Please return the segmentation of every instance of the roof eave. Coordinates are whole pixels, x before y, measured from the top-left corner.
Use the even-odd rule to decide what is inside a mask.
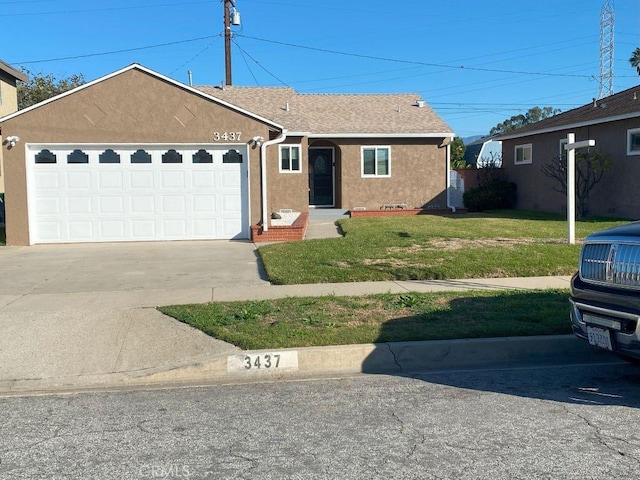
[[[423,133],[357,133],[312,133],[307,136],[310,138],[440,138],[453,137],[455,136],[454,132]]]
[[[38,103],[29,107],[0,118],[0,123],[11,119],[48,104],[65,97],[126,72],[130,70],[137,69],[192,93],[226,107],[248,116],[254,119],[274,127],[280,130],[284,130],[284,126],[224,101],[216,97],[207,94],[197,89],[184,84],[158,73],[139,64],[135,63],[126,67],[99,78],[68,91]]]
[[[25,74],[15,69],[1,60],[0,61],[0,69],[13,77],[18,80],[19,80],[23,82],[28,82],[29,80],[28,76]]]
[[[589,121],[579,122],[551,127],[519,133],[509,134],[496,137],[496,139],[501,141],[514,139],[543,134],[547,133],[551,133],[563,130],[578,128],[594,125],[636,118],[640,117],[640,111],[627,114],[603,118]]]

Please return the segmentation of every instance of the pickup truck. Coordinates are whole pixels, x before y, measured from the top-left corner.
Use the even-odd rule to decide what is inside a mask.
[[[601,231],[587,237],[581,251],[579,270],[572,278],[570,295],[572,328],[575,335],[588,341],[591,345],[609,350],[632,363],[640,364],[640,336],[638,328],[638,321],[640,317],[640,222],[633,222],[629,224]]]

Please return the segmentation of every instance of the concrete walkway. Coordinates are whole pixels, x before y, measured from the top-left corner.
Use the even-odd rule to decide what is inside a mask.
[[[306,239],[338,238],[343,236],[341,231],[336,223],[337,220],[349,218],[348,214],[348,210],[328,208],[316,208],[309,211],[309,222],[305,238]]]

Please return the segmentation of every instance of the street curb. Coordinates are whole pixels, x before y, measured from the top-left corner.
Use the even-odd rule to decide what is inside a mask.
[[[461,370],[490,369],[617,362],[617,358],[609,352],[589,346],[586,342],[571,335],[515,337],[349,345],[231,352],[204,362],[157,371],[124,372],[98,376],[43,380],[26,380],[0,383],[0,393],[12,395],[35,393],[49,393],[130,387],[151,387],[165,385],[298,379],[353,374],[393,374],[398,375]],[[276,357],[284,361],[276,367]],[[251,368],[247,368],[246,358],[251,361]]]
[[[374,374],[402,374],[446,370],[491,368],[600,362],[615,358],[608,352],[597,350],[572,335],[516,337],[435,341],[348,345],[275,350],[243,351],[205,363],[156,373],[145,377],[144,381],[151,382],[202,379],[285,378],[289,376],[302,376],[367,373]],[[297,358],[297,368],[265,368],[263,359],[260,368],[255,368],[255,358],[265,359],[267,354],[272,358],[279,353],[282,357],[294,354]],[[253,359],[252,367],[236,368],[229,363],[231,357],[249,358]]]

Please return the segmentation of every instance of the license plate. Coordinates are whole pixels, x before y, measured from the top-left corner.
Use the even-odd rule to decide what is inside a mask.
[[[613,350],[611,340],[610,331],[606,329],[599,328],[590,326],[586,326],[587,332],[588,340],[591,345],[596,346],[610,350]]]

